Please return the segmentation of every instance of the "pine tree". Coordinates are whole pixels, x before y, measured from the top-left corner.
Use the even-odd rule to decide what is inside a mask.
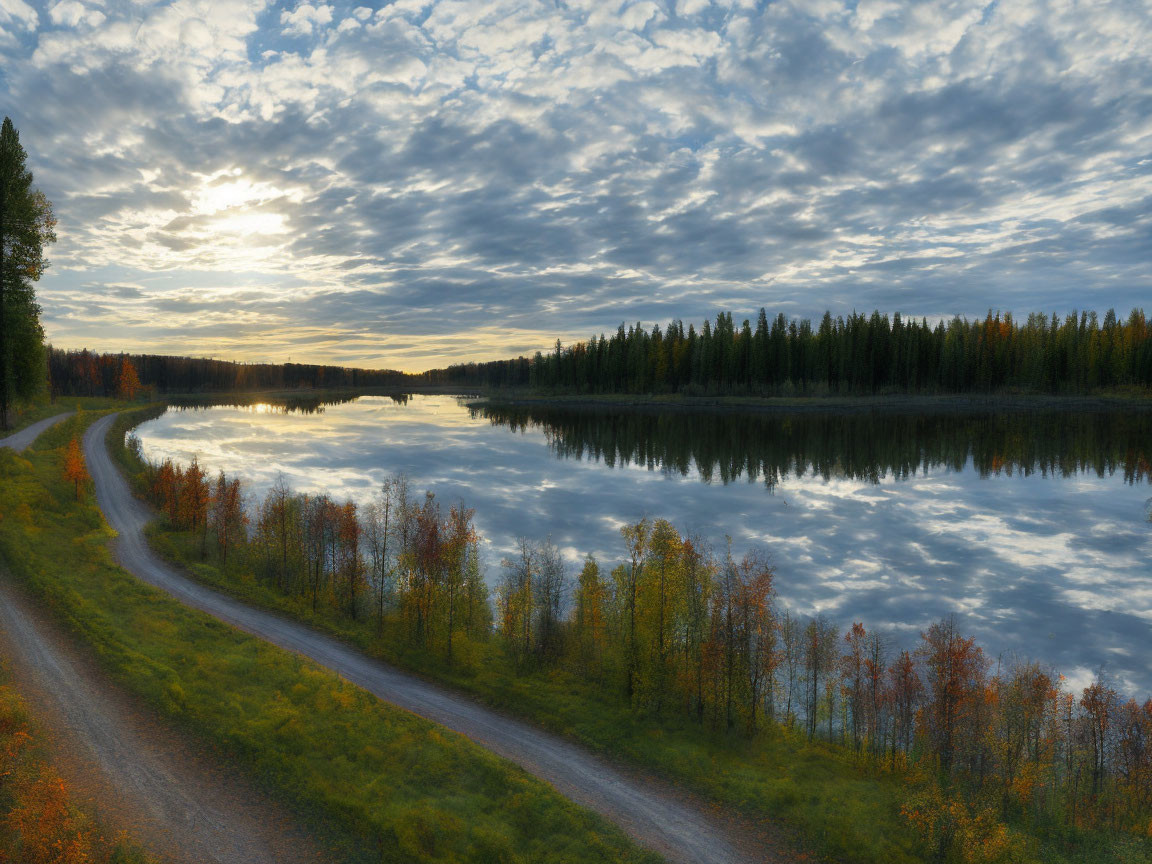
[[[14,399],[29,399],[45,384],[43,335],[32,283],[38,280],[48,265],[43,255],[45,245],[55,241],[55,223],[50,202],[32,185],[33,175],[26,167],[26,155],[11,119],[6,117],[0,129],[0,428],[7,428],[9,410]]]

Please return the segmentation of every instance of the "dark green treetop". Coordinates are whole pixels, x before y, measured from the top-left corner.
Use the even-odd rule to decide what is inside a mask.
[[[48,266],[44,253],[45,246],[55,241],[55,219],[50,202],[33,184],[33,176],[26,166],[27,156],[11,119],[5,116],[0,132],[0,429],[7,425],[9,408],[14,399],[29,399],[43,387],[45,379],[43,333],[33,283],[38,280]]]

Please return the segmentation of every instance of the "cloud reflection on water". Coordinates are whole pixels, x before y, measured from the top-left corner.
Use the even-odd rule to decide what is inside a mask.
[[[1029,472],[976,470],[975,465],[1000,464],[976,434],[969,455],[959,458],[956,442],[912,442],[917,453],[948,453],[943,465],[926,458],[894,468],[862,466],[860,453],[843,455],[846,473],[784,472],[770,490],[762,479],[733,478],[730,463],[704,483],[696,467],[667,468],[653,449],[640,460],[573,446],[561,426],[500,425],[451,397],[421,396],[403,404],[371,396],[314,414],[279,413],[233,407],[169,412],[138,430],[148,457],[199,461],[208,469],[240,474],[260,493],[282,473],[296,489],[365,501],[389,473],[402,471],[448,504],[461,499],[475,509],[490,578],[519,535],[553,538],[573,563],[589,551],[608,563],[623,558],[618,526],[646,515],[666,518],[718,545],[730,534],[737,549],[762,542],[775,557],[781,598],[802,613],[826,612],[844,625],[859,619],[907,644],[931,621],[954,611],[992,655],[1015,653],[1053,664],[1077,684],[1102,667],[1131,693],[1152,695],[1152,530],[1145,521],[1146,482],[1129,483],[1106,451],[1131,445],[1064,433],[1053,457],[1061,469]],[[707,418],[686,419],[686,440],[696,442],[718,434]],[[1070,467],[1066,450],[1085,463],[1106,465],[1098,472]],[[816,432],[791,429],[802,444]]]

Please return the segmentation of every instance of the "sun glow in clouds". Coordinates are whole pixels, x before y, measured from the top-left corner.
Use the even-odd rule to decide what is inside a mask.
[[[148,4],[65,1],[44,12],[20,2],[0,11],[0,88],[29,149],[38,181],[56,205],[61,238],[41,289],[49,335],[57,345],[184,352],[181,334],[199,321],[238,315],[216,353],[273,360],[300,353],[299,332],[318,334],[316,360],[423,368],[455,359],[539,350],[629,321],[698,320],[725,306],[749,314],[761,306],[807,316],[877,307],[928,316],[1137,305],[1152,292],[1146,250],[1152,131],[1141,96],[1152,83],[1152,9],[1142,3],[926,3],[573,2],[562,6],[521,0],[392,3],[377,9],[346,3],[181,0]],[[132,314],[104,314],[124,307],[113,286],[136,285]],[[249,304],[253,289],[276,292],[276,303]],[[206,298],[173,306],[175,288]]]

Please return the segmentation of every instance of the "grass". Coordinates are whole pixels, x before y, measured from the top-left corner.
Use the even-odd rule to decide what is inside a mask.
[[[61,452],[97,415],[84,413],[46,432],[24,456],[0,450],[0,555],[17,578],[91,649],[114,679],[209,746],[245,767],[259,783],[303,817],[343,861],[653,861],[655,857],[633,846],[617,828],[573,804],[521,770],[455,734],[384,703],[315,664],[231,628],[136,579],[114,563],[106,545],[112,534],[91,497],[78,503],[60,475]]]
[[[386,630],[380,635],[374,622],[348,620],[325,606],[315,613],[307,599],[285,596],[257,578],[242,564],[226,574],[212,561],[201,561],[197,540],[158,521],[148,528],[150,541],[158,552],[200,581],[251,604],[291,616],[386,661],[447,684],[617,759],[655,772],[693,790],[719,806],[733,808],[753,819],[784,827],[818,857],[871,864],[932,860],[921,839],[899,813],[909,793],[909,776],[887,774],[858,761],[848,748],[831,745],[776,727],[753,738],[717,734],[676,717],[638,716],[611,692],[560,670],[518,670],[495,643],[470,643],[454,667],[448,667],[438,654],[415,650]],[[1152,841],[1046,825],[1014,825],[1015,848],[1029,849],[1024,860],[1069,864],[1076,862],[1127,864],[1152,861]],[[119,441],[139,418],[121,417],[108,437],[113,451],[130,478],[142,467]]]

